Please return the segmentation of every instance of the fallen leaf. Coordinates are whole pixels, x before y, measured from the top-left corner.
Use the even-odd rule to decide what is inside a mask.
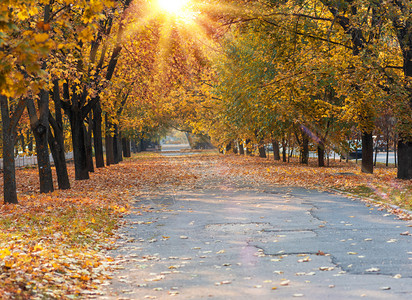
[[[281,286],[286,286],[290,284],[290,280],[285,280],[281,282],[280,283]]]
[[[364,270],[367,272],[378,272],[381,270],[378,268],[373,268],[375,267]]]

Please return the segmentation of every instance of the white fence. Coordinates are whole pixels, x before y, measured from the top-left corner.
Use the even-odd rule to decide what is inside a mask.
[[[23,167],[28,166],[37,165],[37,156],[19,156],[15,157],[15,166],[18,167]],[[73,152],[70,152],[65,154],[66,160],[70,160],[73,159]],[[0,159],[0,168],[2,171],[3,167],[3,159]],[[54,162],[51,153],[50,156],[50,161],[53,165]]]

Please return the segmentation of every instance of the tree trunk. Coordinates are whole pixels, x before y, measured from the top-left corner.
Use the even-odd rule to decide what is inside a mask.
[[[33,99],[28,99],[27,106],[30,118],[30,125],[35,138],[36,146],[36,151],[40,185],[40,193],[46,193],[54,191],[53,182],[48,145],[49,123],[49,92],[41,89],[38,102],[39,112],[39,118],[37,114]]]
[[[405,78],[412,78],[412,21],[410,3],[405,4],[403,1],[394,1],[393,3],[398,6],[398,12],[390,15],[392,19],[393,25],[403,57],[403,69]],[[406,89],[408,92],[408,109],[402,111],[404,115],[400,115],[399,121],[404,129],[399,136],[398,147],[398,168],[397,177],[400,179],[412,179],[412,142],[411,129],[412,125],[410,119],[412,108],[412,90],[407,82]],[[395,157],[395,163],[396,161],[396,155]]]
[[[272,142],[274,156],[274,160],[279,161],[280,161],[280,155],[279,142],[277,140],[273,139]]]
[[[263,144],[259,144],[258,148],[259,156],[259,157],[264,158],[268,157],[266,155],[265,145]]]
[[[75,111],[71,113],[70,121],[72,134],[73,152],[74,156],[75,174],[75,180],[85,180],[89,179],[89,169],[87,163],[87,159],[85,141],[85,127],[83,119],[81,113]]]
[[[386,164],[384,165],[388,166],[389,162],[389,140],[390,142],[389,137],[389,132],[387,132],[386,145]]]
[[[121,133],[117,124],[113,125],[115,126],[114,144],[115,162],[116,164],[122,161],[123,161],[122,152],[122,148]]]
[[[131,149],[133,153],[138,153],[138,146],[135,139],[134,138],[131,142]]]
[[[412,142],[406,142],[402,140],[401,139],[398,143],[398,167],[397,178],[402,179],[412,179]]]
[[[3,187],[4,203],[14,204],[18,203],[16,187],[15,165],[14,152],[15,133],[12,127],[10,118],[8,100],[6,96],[0,95],[0,99],[2,122],[3,146]]]
[[[103,143],[102,138],[102,111],[100,101],[100,99],[96,104],[93,109],[93,136],[94,146],[95,158],[96,168],[102,168],[105,166],[104,161]]]
[[[395,167],[398,167],[398,147],[397,149],[398,142],[397,135],[395,135],[394,138],[394,155]]]
[[[85,145],[86,151],[87,167],[89,172],[94,172],[93,155],[92,139],[93,123],[92,116],[92,112],[90,112],[88,118],[88,124],[87,129],[85,125],[84,127],[85,133]]]
[[[106,124],[106,135],[105,139],[106,145],[106,163],[108,166],[115,163],[114,149],[113,142],[113,138],[111,130],[112,126],[112,125],[108,120],[107,115],[105,120]]]
[[[309,138],[307,134],[303,129],[302,131],[302,142],[301,159],[301,163],[304,164],[308,164],[309,160]]]
[[[226,144],[225,150],[225,154],[231,150],[233,145],[232,146],[232,142],[228,142],[230,143]]]
[[[378,145],[379,141],[379,137],[378,135],[376,142],[375,140],[375,145],[374,158],[374,162],[373,164],[375,168],[377,163]]]
[[[325,148],[323,144],[324,143],[319,143],[317,147],[318,161],[318,167],[324,167],[325,165],[325,158],[324,160],[325,152]]]
[[[244,155],[245,154],[243,140],[242,140],[240,141],[239,142],[239,153],[240,155]]]
[[[49,127],[48,143],[52,154],[57,175],[58,186],[60,190],[70,189],[70,181],[68,176],[67,167],[65,156],[64,143],[62,147],[62,141],[59,141],[60,137],[60,134],[56,133],[56,129],[54,130],[55,134],[53,136],[51,127]]]
[[[363,173],[367,173],[372,174],[373,172],[373,155],[374,151],[373,150],[373,139],[372,132],[366,133],[368,132],[363,132],[362,135],[362,161],[361,170]]]
[[[28,149],[28,150],[30,154],[31,155],[33,151],[33,137],[31,135],[31,131],[29,130],[27,130],[26,134],[28,146],[27,145]]]
[[[234,154],[238,154],[238,145],[236,140],[234,140],[233,143],[233,152]]]
[[[22,149],[23,155],[25,155],[26,143],[25,139],[24,134],[20,134],[19,137],[21,143],[21,147]]]
[[[246,139],[246,146],[245,144],[246,148],[246,155],[250,155],[252,154],[251,145],[250,146],[251,141],[250,139]]]
[[[123,156],[126,157],[131,157],[131,150],[130,139],[126,138],[122,138],[122,144]]]
[[[53,80],[53,100],[55,108],[55,119],[49,112],[49,130],[48,141],[50,149],[52,153],[57,175],[58,185],[59,189],[70,189],[70,183],[68,175],[66,160],[65,155],[64,142],[63,121],[61,107],[60,93],[59,88],[59,84],[58,80]]]
[[[287,144],[285,138],[282,138],[282,158],[283,162],[287,162]]]

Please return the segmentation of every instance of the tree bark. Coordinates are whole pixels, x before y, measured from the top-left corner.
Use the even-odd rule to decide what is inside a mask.
[[[239,140],[239,153],[240,155],[244,155],[245,154],[243,140]]]
[[[84,126],[85,133],[85,145],[86,149],[87,167],[89,172],[94,172],[93,156],[92,137],[93,125],[93,121],[92,112],[90,112],[87,119],[88,121],[88,127]]]
[[[230,143],[226,144],[225,150],[225,154],[231,150],[232,148],[232,142],[228,142]]]
[[[73,152],[74,156],[75,174],[75,180],[85,180],[89,179],[89,169],[87,163],[87,159],[85,141],[85,127],[83,119],[82,114],[77,111],[75,111],[70,114],[71,115],[70,120],[72,134]]]
[[[106,127],[106,133],[105,137],[106,147],[106,163],[108,166],[115,163],[114,149],[113,142],[113,136],[111,131],[112,125],[108,120],[107,116],[105,117]]]
[[[31,154],[33,151],[33,137],[31,135],[31,131],[29,130],[27,130],[26,133],[28,148],[29,153]]]
[[[301,157],[301,163],[304,164],[308,164],[309,160],[309,138],[307,134],[303,129],[302,131],[302,140]]]
[[[36,146],[36,151],[40,185],[40,193],[46,193],[54,191],[53,182],[48,145],[49,139],[48,140],[49,131],[49,92],[41,89],[38,102],[39,112],[39,118],[37,114],[33,99],[27,99],[27,106],[30,118],[30,125],[35,138]]]
[[[264,158],[268,157],[267,156],[266,154],[265,145],[263,144],[259,144],[258,148],[259,156],[259,157]]]
[[[404,74],[406,78],[412,78],[412,24],[411,9],[406,7],[402,1],[395,1],[396,5],[398,5],[404,15],[398,18],[395,16],[394,23],[398,40],[403,56],[403,64]],[[412,137],[411,133],[412,129],[412,125],[409,118],[407,117],[401,119],[402,127],[405,128],[403,134],[399,134],[398,149],[398,168],[397,177],[400,179],[412,179]],[[408,94],[408,109],[406,113],[410,116],[412,109],[412,88],[406,87]],[[407,19],[405,14],[408,14]],[[406,20],[401,19],[406,18]]]
[[[400,179],[412,179],[412,142],[405,141],[401,139],[398,143],[398,168],[397,177]]]
[[[70,189],[70,181],[68,176],[67,167],[65,156],[64,145],[64,141],[60,141],[60,135],[56,127],[57,122],[54,120],[50,121],[49,119],[51,125],[53,123],[52,127],[49,127],[48,143],[52,154],[57,175],[58,187],[60,190]],[[54,128],[54,133],[54,137],[52,133],[52,128]]]
[[[9,106],[7,97],[0,95],[0,101],[2,121],[3,147],[3,187],[4,203],[17,204],[18,202],[16,187],[15,165],[14,154],[15,131],[12,120],[16,116],[10,117]],[[21,113],[23,112],[24,108],[24,103],[22,103],[23,109],[21,109]],[[19,120],[22,114],[18,118]]]
[[[104,161],[103,140],[102,142],[102,111],[100,101],[98,101],[94,107],[93,110],[93,140],[94,144],[95,158],[96,168],[102,168],[105,166]]]
[[[126,138],[122,138],[122,144],[123,156],[128,158],[131,157],[131,150],[130,139]]]
[[[325,158],[324,160],[325,152],[325,148],[323,144],[319,143],[317,147],[318,161],[318,167],[324,167],[325,165]]]
[[[280,161],[280,153],[279,144],[278,140],[274,139],[273,138],[272,143],[274,156],[274,160],[276,161]]]
[[[64,143],[63,120],[62,116],[60,95],[59,86],[58,80],[53,80],[53,98],[55,109],[55,119],[49,112],[49,133],[48,140],[50,149],[52,153],[57,175],[58,185],[59,189],[70,189],[70,182],[68,174],[66,161],[65,154]]]
[[[362,165],[361,170],[363,173],[367,173],[372,174],[373,172],[373,139],[372,132],[363,132],[362,135]]]
[[[233,143],[234,147],[233,145],[233,152],[234,154],[238,154],[238,146],[236,142],[236,140],[234,140]]]
[[[138,146],[136,140],[137,139],[133,139],[131,142],[131,149],[133,153],[137,153],[139,152],[138,150]]]
[[[287,146],[286,139],[284,138],[282,138],[282,160],[283,162],[287,162]]]
[[[115,130],[114,141],[114,146],[115,162],[116,164],[122,161],[123,161],[122,150],[121,131],[120,133],[119,127],[116,123],[114,126]]]

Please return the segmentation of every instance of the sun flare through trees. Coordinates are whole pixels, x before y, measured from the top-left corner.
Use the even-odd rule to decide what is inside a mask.
[[[185,9],[187,9],[188,3],[189,5],[189,0],[157,0],[157,4],[160,9],[166,11],[166,12],[178,15],[178,14],[182,14]]]

